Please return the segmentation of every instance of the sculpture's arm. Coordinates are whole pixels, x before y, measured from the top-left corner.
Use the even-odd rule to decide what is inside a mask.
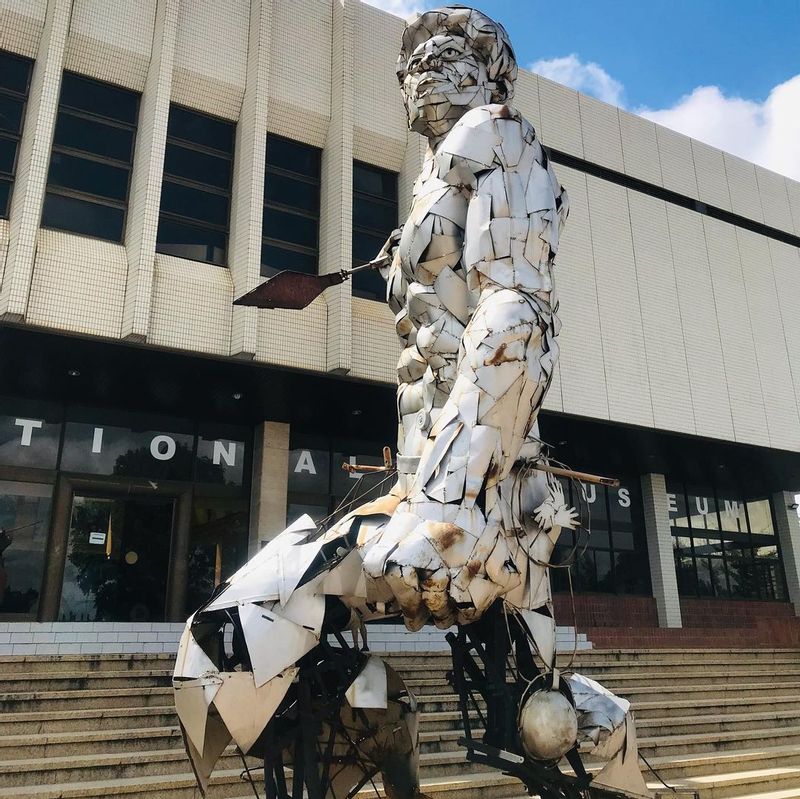
[[[559,224],[566,214],[566,199],[532,130],[517,117],[500,116],[507,108],[495,106],[499,113],[464,132],[464,137],[451,142],[453,173],[473,175],[465,229],[462,262],[477,303],[460,342],[455,387],[432,429],[416,474],[411,500],[423,517],[439,514],[429,503],[456,503],[461,507],[456,524],[478,536],[485,525],[486,494],[510,472],[528,430],[534,422],[550,380],[557,355],[556,334],[551,269],[557,246]]]

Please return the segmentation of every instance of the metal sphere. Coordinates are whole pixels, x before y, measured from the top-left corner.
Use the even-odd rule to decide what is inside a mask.
[[[540,690],[530,695],[524,702],[519,717],[519,731],[523,747],[528,755],[536,760],[547,761],[556,761],[572,748],[576,741],[578,728],[577,716],[574,708],[562,693],[552,690]]]

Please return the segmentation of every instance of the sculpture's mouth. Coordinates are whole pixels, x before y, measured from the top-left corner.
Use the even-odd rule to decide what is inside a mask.
[[[451,81],[444,75],[440,72],[434,71],[426,71],[418,76],[415,80],[412,80],[412,97],[415,99],[420,99],[435,93],[439,93],[445,88],[452,88]]]

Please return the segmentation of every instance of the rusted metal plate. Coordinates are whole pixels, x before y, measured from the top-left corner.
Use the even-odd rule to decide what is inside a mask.
[[[234,301],[234,305],[273,309],[280,308],[298,310],[305,308],[327,288],[344,282],[346,276],[339,272],[321,275],[313,275],[287,271],[282,271],[249,292]]]

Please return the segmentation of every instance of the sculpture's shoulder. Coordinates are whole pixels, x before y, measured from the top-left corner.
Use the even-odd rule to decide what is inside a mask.
[[[498,167],[514,169],[525,151],[532,151],[533,160],[541,162],[544,156],[533,127],[517,110],[507,104],[491,104],[471,109],[462,116],[440,145],[439,154],[450,159],[466,161],[474,173]]]

